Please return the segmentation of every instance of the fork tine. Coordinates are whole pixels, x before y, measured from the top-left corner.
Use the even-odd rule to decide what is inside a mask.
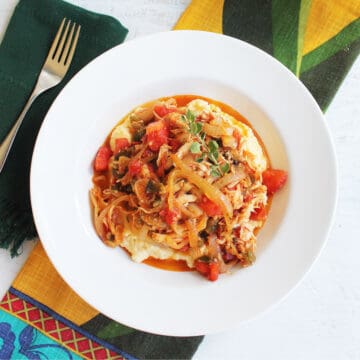
[[[54,39],[50,49],[48,55],[47,59],[53,58],[55,54],[56,49],[57,49],[60,37],[63,30],[64,25],[66,20],[66,18],[65,17],[62,21],[60,26]]]
[[[64,29],[67,18],[64,18],[61,23],[59,28],[52,43],[47,57],[38,77],[35,87],[29,99],[15,123],[6,136],[0,143],[0,174],[2,170],[16,135],[21,124],[34,99],[45,91],[52,88],[61,83],[70,67],[71,62],[74,55],[78,40],[81,26],[73,23],[69,36],[68,35],[69,28],[72,22],[68,20],[65,30]],[[78,27],[75,34],[76,25]]]
[[[59,60],[60,63],[61,61],[64,65],[66,62],[67,56],[69,51],[73,36],[76,24],[77,23],[73,23],[71,29],[70,33],[66,41],[65,47],[61,55],[61,57]]]
[[[67,57],[66,59],[65,57],[65,65],[66,65],[70,64],[74,55],[78,40],[81,28],[81,27],[79,24],[73,41],[73,42],[69,53]]]
[[[61,56],[65,41],[66,40],[69,29],[69,27],[71,22],[69,19],[66,25],[65,29],[61,37],[60,42],[57,48],[56,52],[53,56],[53,58],[55,61],[59,61]]]

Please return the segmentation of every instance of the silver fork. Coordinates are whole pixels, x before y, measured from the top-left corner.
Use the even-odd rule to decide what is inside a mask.
[[[65,76],[69,68],[74,55],[80,32],[81,26],[73,23],[69,34],[69,32],[71,21],[64,18],[62,21],[48,54],[47,58],[42,68],[35,87],[19,117],[6,137],[0,145],[0,173],[1,173],[14,140],[17,133],[27,112],[36,98],[45,91],[59,84]]]

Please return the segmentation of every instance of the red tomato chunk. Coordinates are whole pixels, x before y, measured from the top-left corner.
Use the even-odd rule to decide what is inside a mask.
[[[176,111],[176,109],[168,108],[166,106],[162,105],[155,105],[154,108],[155,113],[161,117],[163,117],[172,112]]]
[[[218,278],[220,269],[219,267],[219,263],[214,261],[207,262],[200,260],[196,260],[195,263],[195,269],[201,274],[211,281],[216,281]]]
[[[209,270],[208,279],[211,281],[216,281],[218,279],[219,273],[219,263],[215,262],[211,262],[209,265]]]
[[[94,167],[95,171],[104,171],[108,169],[108,165],[110,157],[112,156],[112,152],[110,148],[107,146],[101,146],[98,151],[96,155],[94,163]]]
[[[264,171],[262,175],[263,183],[267,188],[267,192],[270,196],[276,192],[282,188],[285,184],[287,180],[288,175],[286,171],[274,169],[266,169],[268,170]]]
[[[197,260],[195,263],[195,267],[198,272],[206,276],[209,272],[209,264],[203,261]]]
[[[170,209],[166,207],[166,208],[160,211],[160,215],[168,225],[172,225],[177,219],[179,215],[177,209],[170,210]]]
[[[147,140],[149,147],[152,151],[158,151],[163,144],[168,144],[169,130],[165,121],[161,120],[151,123],[147,126],[146,131]]]
[[[137,159],[134,159],[129,162],[128,169],[130,175],[136,175],[140,174],[142,167],[143,164],[141,160]]]
[[[115,154],[129,147],[130,145],[129,140],[126,138],[119,138],[115,140]]]
[[[251,213],[250,218],[252,220],[258,221],[262,221],[266,219],[267,217],[267,209],[262,204],[260,207],[256,209]]]
[[[199,204],[200,208],[209,216],[211,217],[216,216],[220,216],[222,215],[222,211],[219,205],[216,204],[209,199],[205,196],[203,196],[201,201]]]

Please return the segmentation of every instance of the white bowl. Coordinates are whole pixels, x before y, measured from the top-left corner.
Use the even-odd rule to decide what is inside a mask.
[[[276,60],[260,50],[244,42],[225,36],[195,31],[177,31],[156,34],[128,42],[107,52],[89,64],[72,79],[53,104],[41,128],[34,151],[31,174],[31,197],[35,222],[43,245],[54,266],[67,283],[92,306],[111,318],[136,329],[159,334],[181,336],[200,335],[222,331],[254,317],[280,301],[295,287],[308,271],[323,247],[333,218],[337,191],[337,180],[334,150],[324,118],[318,106],[308,91],[296,77]],[[232,274],[222,276],[214,284],[191,272],[171,272],[132,262],[123,250],[107,248],[97,236],[92,223],[88,192],[91,187],[92,161],[97,149],[115,124],[134,107],[150,100],[176,94],[197,94],[218,100],[232,106],[249,120],[264,142],[269,154],[273,167],[288,170],[290,177],[285,188],[275,196],[269,217],[258,237],[257,261],[252,267],[234,270]]]

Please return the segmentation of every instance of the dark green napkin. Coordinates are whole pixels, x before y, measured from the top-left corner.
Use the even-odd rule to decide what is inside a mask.
[[[63,87],[76,72],[97,56],[110,48],[123,42],[128,32],[117,20],[111,17],[93,13],[67,3],[55,0],[21,0],[17,6],[0,47],[0,142],[4,139],[15,121],[31,93],[54,37],[62,19],[66,17],[82,25],[81,37],[70,69],[64,81],[58,86],[50,90],[38,98],[27,115],[18,133],[0,178],[0,247],[10,248],[12,255],[16,255],[24,239],[32,239],[36,234],[31,213],[29,191],[29,176],[30,164],[34,143],[40,126],[51,104]],[[49,175],[49,181],[53,181],[56,188],[56,174]]]

